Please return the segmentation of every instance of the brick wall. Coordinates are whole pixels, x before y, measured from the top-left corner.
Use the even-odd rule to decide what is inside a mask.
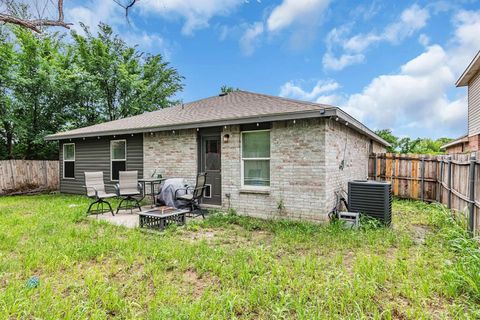
[[[266,218],[287,218],[320,221],[327,219],[327,214],[334,206],[334,191],[345,188],[349,179],[367,179],[368,154],[370,147],[370,139],[345,126],[332,120],[320,119],[308,119],[305,120],[273,122],[271,130],[271,158],[270,162],[271,180],[269,191],[261,193],[241,188],[241,140],[240,125],[223,126],[221,135],[229,134],[229,141],[221,145],[222,161],[222,205],[224,209],[233,208],[240,214]],[[197,172],[197,135],[195,130],[179,130],[174,135],[171,131],[144,135],[144,168],[146,177],[157,167],[165,177],[184,177],[193,183]],[[343,156],[346,138],[345,169],[340,171],[339,166]],[[384,149],[374,145],[374,150],[385,151]]]
[[[174,132],[170,131],[158,132],[152,134],[148,133],[144,133],[144,176],[149,177],[155,169],[165,177],[180,177],[185,178],[191,183],[195,182],[197,171],[197,134],[195,129],[188,130],[179,130]]]
[[[480,134],[476,134],[478,135],[469,136],[468,151],[473,152],[480,150]]]
[[[323,190],[325,186],[324,145],[324,122],[320,119],[309,120],[285,121],[272,123],[271,135],[271,182],[269,193],[259,193],[241,189],[241,178],[240,131],[239,126],[229,126],[223,129],[223,134],[229,133],[230,138],[228,144],[222,144],[222,162],[223,206],[234,208],[238,213],[265,218],[287,217],[296,219],[325,220],[325,198]],[[230,198],[224,196],[230,193]]]
[[[377,142],[373,141],[372,142],[373,144],[372,153],[385,153],[386,151],[386,150],[385,146],[382,145]]]
[[[329,209],[333,208],[335,204],[335,191],[343,190],[348,191],[348,181],[358,179],[368,179],[368,160],[370,145],[370,139],[347,126],[338,122],[331,120],[326,120],[325,130],[326,154],[326,178],[328,182],[325,190],[326,204]],[[385,148],[374,144],[373,152],[385,152]],[[344,162],[343,169],[339,168],[343,160]]]
[[[468,143],[460,143],[453,146],[446,148],[446,150],[445,150],[447,154],[456,154],[461,153],[468,152],[469,148],[469,147]]]

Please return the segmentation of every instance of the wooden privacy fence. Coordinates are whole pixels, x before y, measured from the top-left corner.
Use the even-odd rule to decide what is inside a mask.
[[[34,191],[53,190],[57,190],[59,187],[59,161],[29,160],[5,160],[0,162],[0,194],[23,193]]]
[[[479,153],[434,156],[430,155],[402,154],[374,154],[370,155],[369,168],[369,179],[373,180],[390,181],[392,185],[392,191],[394,195],[401,198],[416,199],[430,202],[435,201],[445,204],[448,208],[468,214],[469,228],[472,232],[480,228],[480,164]]]

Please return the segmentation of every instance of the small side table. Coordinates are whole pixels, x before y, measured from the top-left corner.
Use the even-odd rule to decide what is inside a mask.
[[[159,208],[149,210],[145,211],[139,213],[139,224],[141,228],[147,228],[159,230],[164,230],[168,225],[173,224],[180,225],[184,225],[186,220],[186,214],[190,210],[181,209],[169,208],[162,213],[162,210]]]
[[[163,178],[144,178],[137,180],[143,185],[143,189],[144,197],[146,194],[146,185],[149,184],[150,186],[150,195],[152,199],[152,203],[151,208],[153,208],[155,204],[155,185],[160,184],[167,179]]]

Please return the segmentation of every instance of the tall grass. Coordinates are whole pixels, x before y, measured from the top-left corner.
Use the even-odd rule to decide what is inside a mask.
[[[455,214],[449,211],[443,206],[438,205],[438,210],[433,211],[431,215],[432,224],[438,228],[438,235],[444,239],[448,249],[454,254],[453,261],[446,260],[447,267],[444,276],[447,286],[447,292],[451,295],[467,294],[480,303],[480,242],[478,237],[472,237],[467,230],[465,217],[460,214]]]
[[[184,227],[173,227],[160,234],[119,227],[84,217],[89,201],[82,196],[0,197],[0,319],[140,319],[361,319],[370,318],[383,319],[480,318],[478,307],[478,282],[475,278],[474,260],[476,247],[458,220],[452,220],[444,208],[412,201],[394,201],[393,228],[377,228],[370,226],[356,230],[344,229],[340,224],[322,225],[303,222],[261,220],[233,214],[214,214],[204,220],[193,221]],[[31,289],[27,284],[32,275],[39,278],[39,286]],[[420,241],[415,233],[417,229],[425,230]]]

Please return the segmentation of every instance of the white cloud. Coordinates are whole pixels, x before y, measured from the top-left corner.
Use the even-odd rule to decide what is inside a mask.
[[[446,64],[448,56],[442,47],[436,45],[428,48],[424,53],[404,64],[398,74],[382,75],[373,79],[369,85],[364,88],[362,92],[350,96],[345,108],[361,120],[379,128],[390,128],[409,124],[417,119],[422,119],[425,127],[429,127],[427,123],[429,119],[435,119],[438,108],[450,104],[445,94],[446,90],[453,85],[455,79],[453,73]]]
[[[340,88],[340,85],[336,82],[332,80],[320,80],[316,82],[314,87],[309,91],[303,89],[300,84],[293,81],[290,81],[286,83],[281,87],[279,95],[283,97],[289,97],[298,99],[303,100],[307,100],[311,101],[317,99],[321,94],[334,91]]]
[[[190,35],[197,29],[208,27],[210,19],[215,16],[222,16],[227,15],[246,1],[240,0],[144,0],[138,2],[138,8],[143,14],[148,15],[152,14],[159,15],[165,18],[182,18],[185,22],[182,28],[182,33],[186,35]]]
[[[451,44],[451,55],[450,64],[456,74],[460,74],[467,66],[465,63],[470,61],[474,55],[480,48],[480,11],[464,11],[462,10],[455,15],[453,20],[455,27],[454,40]]]
[[[85,34],[79,23],[81,22],[88,26],[92,33],[96,34],[98,30],[98,24],[101,22],[109,24],[117,34],[121,34],[121,38],[130,46],[138,45],[141,50],[151,52],[160,52],[166,59],[170,59],[173,49],[173,44],[166,40],[160,35],[156,33],[148,33],[143,30],[139,30],[133,23],[129,24],[125,18],[125,13],[122,8],[113,1],[104,1],[98,2],[87,1],[80,5],[71,7],[67,6],[65,9],[66,20],[74,22],[72,29],[81,34]]]
[[[358,93],[347,95],[334,90],[325,95],[314,90],[306,91],[298,84],[292,89],[287,90],[289,82],[280,88],[280,93],[288,93],[287,96],[301,98],[312,101],[324,102],[329,100],[336,104],[342,105],[343,109],[366,124],[373,129],[393,128],[396,135],[437,137],[444,136],[454,137],[466,132],[467,110],[467,98],[465,89],[455,89],[454,84],[458,77],[467,66],[480,47],[480,11],[461,11],[453,17],[453,24],[455,28],[453,37],[443,46],[437,44],[426,46],[425,50],[417,56],[403,64],[396,73],[380,75],[376,77]]]
[[[400,20],[394,23],[387,26],[381,38],[392,43],[395,43],[402,40],[407,37],[411,36],[415,32],[425,27],[426,23],[430,16],[428,10],[425,8],[421,8],[416,4],[415,4],[403,11],[401,15]]]
[[[410,36],[425,26],[430,16],[427,9],[414,4],[402,12],[398,20],[386,26],[383,32],[379,33],[373,32],[355,35],[348,38],[347,35],[351,29],[351,25],[332,29],[326,37],[326,41],[328,49],[323,58],[323,65],[325,69],[341,70],[347,66],[360,63],[364,60],[364,51],[373,44],[384,41],[394,44],[398,43]],[[335,47],[339,47],[342,52],[337,59],[333,53]]]
[[[82,5],[78,5],[73,7],[66,6],[65,11],[66,21],[71,21],[73,24],[72,29],[83,35],[83,30],[78,22],[81,22],[88,26],[93,33],[96,33],[98,24],[101,22],[107,23],[111,25],[115,25],[123,23],[127,24],[125,18],[123,9],[113,1],[103,1],[99,2],[85,1]]]
[[[326,69],[335,70],[341,70],[345,68],[347,66],[360,63],[365,60],[364,59],[364,55],[362,54],[343,54],[339,57],[336,57],[332,54],[328,52],[323,56],[322,61],[323,65]]]
[[[352,37],[343,42],[343,48],[350,51],[355,52],[362,52],[366,49],[373,43],[382,40],[382,38],[380,35],[372,34],[360,34]]]
[[[420,34],[419,38],[418,36],[418,41],[421,45],[426,47],[427,46],[430,44],[430,38],[425,34]]]
[[[268,31],[278,31],[298,22],[305,22],[315,17],[319,17],[328,6],[331,0],[284,0],[281,4],[274,8],[267,20]]]
[[[274,33],[292,26],[296,24],[298,28],[291,35],[289,40],[291,48],[300,48],[314,38],[315,28],[318,24],[319,19],[329,4],[331,0],[283,0],[280,4],[276,6],[265,20],[261,22],[257,22],[251,25],[242,24],[235,27],[222,27],[220,34],[220,39],[225,39],[232,30],[243,29],[244,31],[239,41],[240,46],[244,54],[251,55],[260,42],[259,39],[263,33]]]
[[[262,22],[256,22],[248,27],[242,36],[239,41],[242,52],[246,55],[250,55],[254,52],[255,48],[255,47],[258,43],[258,39],[262,34],[264,30],[264,27]]]

